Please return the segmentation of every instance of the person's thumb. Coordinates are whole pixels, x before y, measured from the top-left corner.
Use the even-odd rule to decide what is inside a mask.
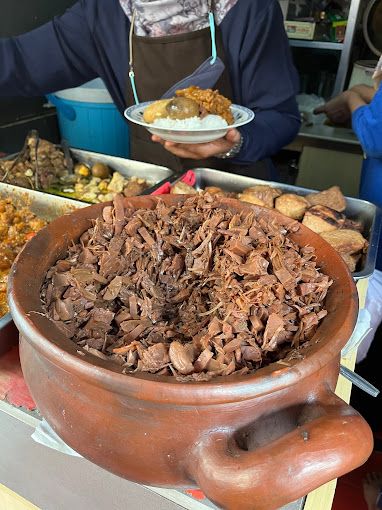
[[[225,139],[226,137],[226,140],[232,143],[238,143],[240,140],[240,132],[236,129],[230,129],[227,133]]]
[[[324,105],[326,104],[322,105],[314,109],[313,113],[316,115],[321,114],[326,112],[326,105]]]

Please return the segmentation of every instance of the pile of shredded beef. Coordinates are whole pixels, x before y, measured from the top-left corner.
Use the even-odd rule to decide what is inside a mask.
[[[103,216],[69,250],[67,258],[59,261],[49,270],[42,288],[42,298],[46,313],[77,345],[80,353],[85,351],[120,364],[124,373],[147,372],[163,375],[174,375],[179,381],[206,381],[218,375],[246,374],[300,349],[313,335],[320,321],[328,314],[322,304],[332,281],[318,270],[313,247],[298,247],[288,236],[286,228],[275,221],[270,222],[248,211],[238,214],[220,207],[217,198],[207,194],[190,198],[178,207],[168,206],[159,200],[155,210],[124,210],[123,199],[117,196],[113,206],[104,207]]]

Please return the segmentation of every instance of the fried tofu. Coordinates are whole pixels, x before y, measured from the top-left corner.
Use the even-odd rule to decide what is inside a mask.
[[[314,193],[310,194],[305,197],[312,206],[318,205],[322,205],[330,208],[335,210],[339,212],[343,212],[346,208],[346,200],[339,187],[338,186],[334,186],[326,190],[318,193]]]
[[[367,248],[368,244],[365,238],[358,232],[354,230],[344,229],[339,229],[329,232],[323,232],[321,235],[322,238],[330,244],[335,250],[341,254],[345,254],[352,255],[360,252],[364,252]]]
[[[339,212],[324,206],[317,205],[308,209],[305,214],[302,223],[316,233],[329,232],[343,227],[346,218],[343,214]]]
[[[281,213],[291,218],[298,220],[302,219],[309,205],[308,201],[304,197],[293,194],[284,194],[276,198],[275,204],[275,208]]]
[[[171,194],[181,194],[192,195],[197,194],[197,191],[191,186],[181,181],[178,181],[171,189]]]
[[[265,207],[265,204],[263,200],[259,199],[256,195],[243,193],[238,195],[238,199],[243,202],[249,203]]]
[[[251,187],[244,190],[241,195],[239,195],[240,200],[264,206],[269,208],[273,208],[275,199],[276,198],[282,195],[282,193],[279,189],[266,185],[258,185]],[[245,196],[245,200],[241,197]],[[250,199],[247,197],[255,197]]]
[[[218,196],[227,196],[227,194],[224,190],[219,187],[213,186],[207,186],[204,191],[210,194]]]
[[[364,224],[363,226],[362,222],[356,221],[346,218],[344,224],[343,223],[343,228],[351,230],[355,230],[360,232],[362,233],[364,228]]]
[[[360,254],[352,255],[347,253],[345,254],[341,254],[341,256],[347,265],[350,271],[351,272],[355,272],[358,262],[360,259],[362,255]]]

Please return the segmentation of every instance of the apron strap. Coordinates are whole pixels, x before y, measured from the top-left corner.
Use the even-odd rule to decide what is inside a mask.
[[[210,64],[213,65],[215,64],[217,57],[216,36],[216,31],[214,15],[212,11],[210,9],[209,14],[209,22],[211,35],[212,51],[211,61]]]
[[[131,84],[132,89],[135,102],[138,106],[139,102],[140,104],[139,99],[137,93],[135,81],[135,76],[133,64],[133,41],[134,27],[136,14],[136,10],[134,9],[131,21],[130,29],[129,34],[129,77]]]

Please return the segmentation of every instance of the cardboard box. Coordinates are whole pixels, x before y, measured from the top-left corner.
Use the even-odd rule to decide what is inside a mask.
[[[310,22],[303,22],[286,20],[284,23],[285,29],[287,33],[288,38],[295,39],[313,40],[315,31],[316,23]]]

